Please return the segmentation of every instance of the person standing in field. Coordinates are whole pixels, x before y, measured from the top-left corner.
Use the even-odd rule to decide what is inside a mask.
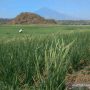
[[[20,28],[19,33],[22,33],[23,31],[23,29],[21,29]]]

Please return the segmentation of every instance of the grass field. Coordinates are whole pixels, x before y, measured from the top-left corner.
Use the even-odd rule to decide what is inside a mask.
[[[6,26],[2,25],[1,27],[0,25],[0,89],[3,90],[64,90],[65,88],[65,78],[68,73],[74,73],[82,69],[90,64],[90,26],[67,26],[61,25],[63,26],[55,25],[57,26],[50,25],[46,26],[48,25],[17,25],[12,26],[8,25]],[[21,33],[18,32],[21,27],[24,31]]]
[[[24,29],[24,33],[22,33],[26,35],[27,34],[32,35],[32,34],[36,35],[34,34],[39,35],[37,34],[42,35],[45,34],[43,35],[54,33],[64,33],[75,32],[90,31],[90,26],[82,26],[76,25],[78,26],[72,25],[67,25],[69,26],[65,25],[67,26],[63,25],[59,26],[61,25],[18,25],[14,26],[16,25],[9,26],[11,25],[4,26],[6,25],[1,25],[0,28],[0,36],[10,36],[8,37],[12,36],[16,36],[19,35],[18,31],[20,30],[18,29],[22,29],[20,28]]]

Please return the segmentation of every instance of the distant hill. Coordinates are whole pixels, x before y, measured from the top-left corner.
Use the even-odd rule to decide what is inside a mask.
[[[47,20],[40,16],[34,13],[27,12],[23,12],[25,13],[22,13],[17,16],[12,20],[8,23],[13,24],[46,24],[51,23],[49,24],[53,24],[57,23],[53,20]]]
[[[78,18],[70,16],[66,14],[60,13],[54,10],[46,8],[42,8],[34,12],[47,19],[49,19],[62,20],[78,20]]]
[[[57,24],[64,25],[90,25],[90,20],[59,20],[58,19]]]
[[[0,19],[0,24],[7,24],[10,20],[11,22],[11,19],[1,18]]]

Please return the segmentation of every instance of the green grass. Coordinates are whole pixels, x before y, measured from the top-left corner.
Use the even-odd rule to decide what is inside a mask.
[[[58,26],[54,25],[53,26],[51,25],[46,26],[48,25],[14,25],[10,26],[12,25],[8,25],[4,26],[6,25],[1,25],[0,28],[0,37],[5,36],[10,36],[8,37],[13,36],[20,36],[20,34],[18,32],[20,28],[24,29],[24,30],[23,34],[28,35],[45,35],[53,33],[59,33],[57,32],[64,33],[68,33],[68,31],[71,32],[78,32],[84,30],[85,31],[89,31],[90,33],[90,26],[60,26],[56,25]]]
[[[36,25],[32,25],[28,26],[26,25],[21,26],[21,25],[16,26],[12,26],[6,25],[8,26],[0,26],[0,89],[3,90],[64,90],[65,88],[65,77],[68,72],[69,72],[71,66],[74,72],[79,70],[90,64],[90,26],[58,26]],[[20,34],[18,31],[21,28],[25,29],[24,30],[24,32]]]

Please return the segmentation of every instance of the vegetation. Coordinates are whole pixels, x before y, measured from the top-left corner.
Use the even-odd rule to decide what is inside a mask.
[[[90,64],[90,32],[89,30],[90,26],[45,26],[47,25],[41,26],[37,26],[39,25],[33,26],[35,25],[28,26],[24,25],[24,26],[19,25],[17,26],[1,26],[0,29],[0,38],[1,36],[0,43],[0,89],[3,90],[64,90],[65,88],[65,78],[68,73],[72,73],[78,71],[82,69],[86,66]],[[23,33],[19,34],[17,30],[22,27],[24,30],[24,32]]]
[[[11,19],[0,18],[0,25],[3,24],[7,24]]]
[[[58,20],[57,23],[61,25],[90,25],[90,20]]]

